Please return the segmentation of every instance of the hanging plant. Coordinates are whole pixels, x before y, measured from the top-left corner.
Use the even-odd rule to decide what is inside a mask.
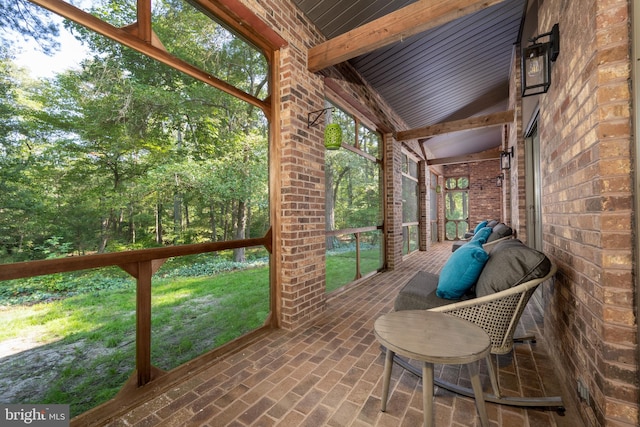
[[[326,149],[331,150],[336,150],[341,148],[342,140],[342,130],[339,124],[332,122],[325,126],[324,137],[324,144]],[[331,115],[329,120],[331,121],[332,117]]]

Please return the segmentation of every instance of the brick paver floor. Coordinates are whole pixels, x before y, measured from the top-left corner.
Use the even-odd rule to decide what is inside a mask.
[[[371,278],[360,285],[331,297],[325,313],[313,322],[294,331],[276,330],[244,349],[223,359],[166,392],[110,422],[109,426],[266,426],[336,426],[421,426],[423,418],[420,379],[397,366],[393,368],[389,402],[385,414],[380,411],[381,381],[384,359],[373,333],[373,323],[377,317],[391,310],[398,290],[419,270],[438,272],[450,254],[451,242],[435,245],[430,251],[410,255],[400,268]],[[512,354],[498,357],[500,383],[505,394],[537,396],[562,394],[563,390],[556,381],[552,365],[546,354],[544,342],[539,339],[536,344],[517,344]],[[517,408],[486,403],[491,426],[536,426],[581,427],[580,418],[565,395],[566,411],[564,417],[553,411]],[[435,400],[436,425],[466,427],[480,425],[473,400],[437,388]],[[530,302],[523,316],[518,333],[536,333],[542,325],[540,314]],[[468,381],[466,368],[436,366],[436,375],[464,384]],[[489,391],[490,383],[484,366],[481,372],[483,387]]]

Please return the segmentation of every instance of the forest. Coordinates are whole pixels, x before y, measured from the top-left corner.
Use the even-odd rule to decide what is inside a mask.
[[[3,11],[0,15],[3,30],[0,51],[0,263],[171,245],[249,238],[264,235],[269,227],[267,120],[258,108],[66,20],[63,24],[90,52],[65,71],[48,78],[32,78],[27,71],[14,62],[23,40],[35,39],[44,51],[54,52],[60,48],[56,38],[62,29],[48,13],[27,2],[2,0]],[[263,100],[268,94],[268,63],[259,51],[186,2],[167,0],[154,3],[153,29],[168,52]],[[118,27],[135,22],[135,2],[108,1],[93,4],[89,12]],[[235,261],[243,261],[244,251],[236,250]]]

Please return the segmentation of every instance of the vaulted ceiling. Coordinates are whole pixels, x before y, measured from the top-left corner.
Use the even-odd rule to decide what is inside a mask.
[[[379,25],[378,34],[392,33],[397,25],[404,26],[401,34],[387,44],[346,59],[377,91],[409,127],[400,131],[427,127],[432,131],[435,125],[463,122],[474,117],[492,120],[508,108],[508,81],[515,45],[519,39],[526,0],[487,1],[457,0],[293,0],[328,39],[328,43],[335,41],[331,48],[336,50],[337,42],[349,32],[352,37],[366,24]],[[499,146],[502,140],[502,126],[490,126],[461,131],[442,133],[426,132],[420,140],[435,160],[479,153]],[[447,14],[439,12],[447,7],[454,8]],[[319,67],[330,66],[330,62],[320,63]],[[310,71],[317,71],[312,64],[310,58]],[[416,12],[419,4],[423,5],[420,13]]]

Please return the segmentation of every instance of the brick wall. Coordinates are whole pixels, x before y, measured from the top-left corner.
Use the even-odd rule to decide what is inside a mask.
[[[552,84],[548,93],[539,97],[543,209],[543,236],[545,252],[560,266],[555,282],[545,287],[545,337],[559,372],[576,401],[576,381],[581,380],[589,389],[589,401],[578,401],[582,416],[589,426],[639,426],[639,405],[637,319],[634,307],[635,294],[633,256],[633,207],[631,110],[630,75],[630,29],[629,2],[625,0],[585,0],[579,1],[547,0],[540,3],[538,33],[546,32],[558,21],[560,30],[560,54],[552,69]]]
[[[280,52],[279,94],[280,106],[280,142],[281,152],[272,154],[280,157],[280,198],[272,207],[278,210],[278,229],[274,234],[280,238],[275,243],[281,258],[277,260],[278,270],[274,278],[277,290],[276,303],[280,311],[279,325],[286,329],[293,329],[319,315],[325,309],[325,192],[323,130],[322,126],[307,128],[307,113],[324,108],[326,77],[332,78],[332,83],[348,103],[358,103],[357,112],[363,114],[379,128],[385,131],[385,155],[394,160],[385,162],[386,196],[388,217],[386,221],[387,259],[391,268],[402,260],[401,204],[397,215],[398,201],[401,203],[400,145],[391,138],[392,132],[399,128],[406,128],[379,96],[346,64],[323,71],[322,75],[309,73],[307,69],[307,49],[325,39],[290,0],[240,0],[289,43]]]
[[[469,228],[472,229],[480,222],[489,219],[493,219],[504,220],[501,213],[502,201],[502,188],[496,187],[496,178],[500,171],[500,164],[499,160],[488,160],[479,162],[448,165],[443,166],[444,179],[452,177],[468,176],[470,189],[469,200]]]

